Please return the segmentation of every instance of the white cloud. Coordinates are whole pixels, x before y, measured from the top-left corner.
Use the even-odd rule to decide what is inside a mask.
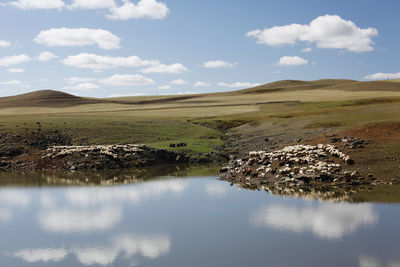
[[[2,48],[6,48],[11,46],[11,42],[2,40],[0,40],[0,47]]]
[[[154,84],[154,81],[139,74],[135,74],[137,75],[114,75],[110,77],[103,79],[102,78],[99,82],[105,85],[110,86],[144,86]]]
[[[100,56],[95,54],[82,53],[77,55],[69,56],[62,61],[65,65],[80,68],[87,68],[97,70],[102,69],[106,69],[120,67],[141,67],[159,65],[161,62],[154,60],[143,60],[137,56],[123,57]]]
[[[11,56],[0,58],[0,66],[2,66],[7,67],[24,63],[28,62],[32,59],[30,57],[24,54],[20,54],[22,55]]]
[[[145,199],[152,199],[167,193],[172,194],[179,194],[185,191],[188,186],[187,181],[182,180],[168,180],[164,181],[155,181],[134,186],[135,187],[115,187],[93,188],[72,188],[66,191],[66,200],[72,205],[84,207],[95,207],[99,205],[117,205],[123,202],[126,202],[136,204]]]
[[[171,89],[171,86],[167,85],[163,85],[165,86],[159,86],[158,89],[162,90],[166,90]]]
[[[75,84],[81,83],[92,82],[96,80],[95,78],[81,77],[72,77],[64,79],[67,83],[72,85]]]
[[[68,249],[62,248],[51,248],[25,249],[14,253],[8,254],[12,257],[19,258],[29,263],[48,262],[59,262],[63,260],[69,255],[75,255],[78,261],[82,264],[87,266],[96,264],[99,265],[112,265],[119,255],[121,259],[132,260],[134,256],[139,254],[144,257],[151,259],[154,259],[166,254],[170,251],[171,244],[170,237],[166,234],[149,235],[143,236],[127,234],[126,234],[113,238],[112,243],[108,245],[83,247],[84,246],[76,246]],[[133,266],[133,263],[126,265],[129,266]]]
[[[79,91],[84,91],[99,90],[100,88],[99,86],[93,83],[86,82],[88,83],[82,83],[75,85],[71,86],[67,86],[62,89],[70,90]]]
[[[376,259],[375,258],[362,255],[362,256],[359,257],[359,267],[375,267],[386,266],[380,262]]]
[[[12,212],[8,209],[0,208],[0,222],[8,222],[13,216]]]
[[[25,69],[19,68],[11,68],[7,69],[8,72],[13,73],[24,73],[25,71]]]
[[[188,84],[188,82],[182,79],[178,79],[171,81],[171,84],[178,85],[183,85]]]
[[[20,81],[16,80],[9,80],[11,81],[0,82],[0,85],[22,85],[22,83]]]
[[[40,226],[45,230],[51,232],[71,233],[78,232],[88,232],[108,230],[113,228],[118,223],[122,217],[122,213],[121,209],[114,207],[106,207],[96,210],[75,210],[77,209],[69,210],[51,210],[40,213],[38,219]]]
[[[367,75],[363,78],[370,80],[378,80],[395,79],[400,79],[400,72],[396,73],[384,73],[380,72],[382,73],[376,73]]]
[[[228,193],[228,189],[226,185],[227,184],[215,183],[207,183],[205,187],[206,194],[213,197],[221,197],[227,194]]]
[[[312,48],[305,48],[301,50],[301,52],[306,53],[312,52],[313,51]]]
[[[21,81],[17,80],[9,80],[11,81],[0,82],[0,85],[17,86],[24,88],[28,88],[32,87],[30,85],[26,83],[22,83]],[[0,198],[1,200],[1,196]]]
[[[15,189],[3,189],[1,190],[0,191],[0,204],[5,205],[11,205],[22,208],[26,208],[27,207],[31,204],[32,200],[32,196],[30,193]],[[18,81],[11,81],[14,82],[12,83],[17,85],[22,84]]]
[[[50,60],[59,57],[54,54],[50,52],[42,52],[42,54],[41,52],[37,58],[39,61],[44,62],[50,61]]]
[[[146,73],[165,73],[178,74],[183,73],[188,71],[188,69],[186,67],[179,63],[169,65],[161,64],[152,67],[146,68],[141,70],[141,72]]]
[[[283,58],[282,56],[277,64],[277,65],[282,66],[295,66],[306,65],[308,64],[308,60],[305,59],[297,56],[284,56]]]
[[[261,85],[260,83],[256,83],[242,82],[231,83],[231,84],[223,82],[218,83],[219,87],[220,86],[236,88],[244,88],[255,87]]]
[[[207,87],[211,86],[211,84],[204,82],[198,81],[192,86],[197,87]]]
[[[220,60],[217,60],[213,61],[208,61],[203,63],[203,67],[208,68],[231,68],[238,64],[237,62],[233,63],[231,63],[224,61]]]
[[[54,262],[58,262],[62,260],[67,256],[68,252],[64,248],[56,249],[48,248],[45,248],[41,249],[25,249],[12,254],[13,257],[22,259],[23,260],[30,263],[41,262],[47,262],[51,261]]]
[[[24,10],[31,9],[60,9],[64,7],[65,3],[61,0],[20,0],[16,1],[13,1],[9,3],[9,4],[21,9],[26,9]]]
[[[162,19],[166,18],[169,12],[167,5],[161,2],[154,0],[140,0],[136,5],[128,0],[123,0],[124,4],[118,7],[114,7],[110,9],[110,14],[105,17],[116,20],[124,20],[144,18],[158,19]]]
[[[144,237],[128,235],[125,235],[115,239],[115,240],[111,246],[84,248],[77,248],[73,250],[80,262],[85,265],[91,265],[95,264],[106,265],[111,265],[120,253],[124,253],[126,258],[130,258],[135,255],[140,253],[143,256],[152,259],[157,258],[169,252],[171,244],[170,239],[168,235],[164,235],[144,236]]]
[[[51,29],[42,31],[35,37],[34,41],[40,44],[44,44],[48,46],[82,46],[97,45],[101,48],[107,50],[117,49],[120,48],[120,43],[121,39],[117,36],[106,30],[100,29],[76,28],[53,28]]]
[[[273,205],[260,209],[250,217],[250,222],[255,225],[282,230],[287,230],[295,232],[305,232],[310,231],[320,237],[326,239],[338,239],[348,234],[350,234],[363,225],[374,225],[378,220],[378,216],[374,211],[371,205],[367,204],[360,204],[356,205],[347,203],[333,204],[322,204],[315,207],[308,207],[302,208],[277,205]]]
[[[70,9],[108,9],[116,7],[115,1],[113,0],[73,0],[70,6],[67,7]]]
[[[372,37],[377,36],[379,32],[374,28],[369,28],[363,29],[359,27],[352,21],[343,19],[339,16],[335,15],[326,15],[315,18],[309,25],[293,24],[269,28],[254,30],[247,33],[247,36],[256,38],[258,44],[265,44],[271,46],[275,46],[287,44],[294,44],[299,41],[315,43],[318,48],[343,49],[353,52],[364,52],[373,50],[373,44]]]

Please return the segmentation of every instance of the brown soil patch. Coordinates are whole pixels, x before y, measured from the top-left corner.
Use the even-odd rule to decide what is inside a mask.
[[[355,167],[364,175],[368,173],[372,173],[377,177],[385,181],[396,183],[400,180],[400,123],[386,123],[377,125],[367,126],[341,131],[334,134],[337,137],[356,137],[370,142],[362,149],[349,150],[347,151],[355,162]],[[312,140],[309,144],[328,143],[331,141],[332,135],[320,136]],[[338,148],[342,146],[342,143],[337,143]]]

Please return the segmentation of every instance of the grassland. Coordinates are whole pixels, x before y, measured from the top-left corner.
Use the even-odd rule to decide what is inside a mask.
[[[286,145],[300,139],[304,141],[312,141],[332,133],[345,133],[358,135],[366,129],[381,129],[373,135],[365,137],[376,141],[370,151],[373,155],[363,154],[358,156],[361,162],[366,162],[372,158],[400,158],[398,132],[392,125],[400,125],[400,84],[392,81],[360,82],[349,80],[319,80],[310,82],[302,81],[282,81],[240,91],[222,93],[173,96],[125,97],[121,98],[99,99],[80,98],[53,91],[43,91],[16,97],[0,99],[0,131],[18,132],[45,131],[58,130],[72,136],[73,143],[82,144],[144,143],[156,147],[178,150],[177,148],[169,148],[169,144],[184,142],[189,145],[185,148],[179,148],[194,153],[209,153],[226,144],[231,149],[236,147],[244,151],[251,149]],[[392,135],[383,143],[379,141],[380,135],[388,130]],[[395,175],[394,171],[388,172],[386,167],[381,170],[386,176]],[[396,160],[390,164],[400,164]],[[380,164],[369,162],[375,166]]]

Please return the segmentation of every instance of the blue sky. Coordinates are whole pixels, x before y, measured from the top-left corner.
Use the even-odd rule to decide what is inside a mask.
[[[79,95],[102,97],[122,95],[147,95],[221,91],[234,90],[283,79],[312,80],[326,78],[345,78],[358,80],[400,78],[400,52],[400,37],[398,33],[400,1],[352,0],[343,1],[313,0],[302,1],[288,0],[267,1],[263,0],[201,0],[1,0],[0,5],[0,96],[11,95],[43,89],[59,90]]]

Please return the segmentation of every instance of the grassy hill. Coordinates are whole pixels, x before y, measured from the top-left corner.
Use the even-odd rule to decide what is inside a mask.
[[[23,107],[27,106],[48,107],[63,107],[80,105],[99,102],[97,100],[93,100],[75,96],[73,95],[62,92],[51,90],[42,90],[34,92],[28,93],[15,96],[4,97],[0,98],[0,108],[9,107]]]
[[[38,121],[42,132],[57,130],[71,136],[74,144],[144,143],[156,147],[176,150],[181,149],[196,153],[209,153],[224,145],[227,150],[243,152],[253,149],[273,148],[302,141],[310,141],[333,133],[359,136],[366,131],[374,135],[365,135],[367,139],[375,140],[375,145],[370,151],[374,156],[374,160],[369,162],[370,154],[364,153],[357,156],[372,166],[378,166],[385,175],[395,175],[391,169],[393,162],[385,165],[385,158],[400,158],[400,134],[396,125],[400,125],[400,83],[389,81],[360,82],[351,80],[336,80],[328,79],[313,81],[280,81],[239,91],[205,94],[170,96],[147,96],[100,99],[84,98],[50,90],[40,91],[12,97],[0,98],[0,132],[38,132]],[[189,145],[185,148],[170,148],[169,144],[184,142]]]

